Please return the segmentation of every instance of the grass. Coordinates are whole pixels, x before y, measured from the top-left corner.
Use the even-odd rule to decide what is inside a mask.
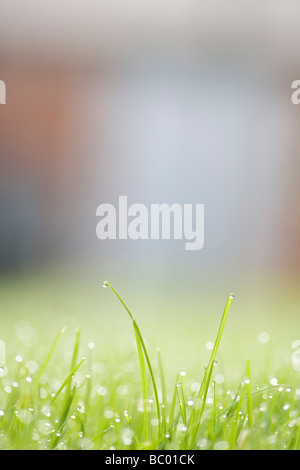
[[[64,348],[65,326],[59,331],[53,343],[48,343],[48,337],[43,341],[48,350],[38,348],[36,344],[25,347],[23,355],[6,344],[9,359],[0,369],[0,449],[161,449],[204,449],[238,450],[251,449],[300,449],[300,400],[299,371],[286,362],[275,367],[272,363],[272,354],[258,359],[266,365],[260,373],[260,384],[253,380],[258,362],[246,358],[241,367],[233,372],[229,367],[228,374],[219,369],[219,355],[222,350],[222,341],[226,336],[226,323],[233,299],[232,293],[228,296],[215,340],[207,344],[209,354],[205,368],[201,360],[196,360],[197,366],[193,371],[179,369],[172,380],[168,372],[174,368],[175,354],[164,356],[164,344],[151,355],[152,345],[147,343],[135,318],[125,302],[112,285],[106,281],[103,286],[110,289],[126,313],[132,328],[132,337],[135,341],[134,349],[127,349],[121,344],[121,352],[109,350],[107,357],[95,357],[96,344],[89,342],[84,355],[80,354],[83,342],[81,327],[75,329],[72,348],[68,349],[67,356]],[[103,342],[109,330],[99,322],[99,329],[103,331]],[[26,324],[18,322],[26,341]],[[238,342],[232,341],[231,346],[238,353]],[[155,316],[155,329],[160,327],[159,321]],[[297,342],[294,352],[294,358],[297,363]],[[115,332],[110,330],[112,340]],[[187,347],[187,363],[189,354]]]

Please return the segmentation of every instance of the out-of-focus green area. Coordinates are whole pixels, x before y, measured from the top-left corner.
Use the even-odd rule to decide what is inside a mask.
[[[96,361],[112,365],[112,371],[117,363],[135,358],[135,342],[130,320],[125,310],[111,292],[102,288],[102,278],[95,275],[88,278],[62,274],[47,274],[15,278],[3,277],[0,284],[1,332],[0,337],[5,343],[8,364],[18,353],[26,360],[44,360],[57,334],[63,326],[68,327],[57,347],[53,359],[58,371],[68,367],[74,343],[74,330],[79,325],[82,330],[81,354],[87,354],[89,343],[94,343],[93,355]],[[129,306],[139,325],[146,342],[151,359],[156,366],[157,360],[156,347],[160,348],[167,375],[173,381],[178,371],[184,369],[200,379],[210,354],[210,343],[215,340],[228,292],[224,292],[219,286],[214,290],[204,285],[174,285],[171,281],[159,286],[150,283],[146,285],[132,285],[128,279],[109,280]],[[253,284],[236,294],[225,329],[218,355],[218,369],[228,380],[239,381],[243,373],[247,359],[251,359],[253,374],[257,378],[267,370],[269,375],[280,367],[293,369],[291,358],[293,342],[299,339],[299,318],[300,296],[294,288],[275,281],[271,286],[260,287]],[[134,367],[138,371],[137,355]]]

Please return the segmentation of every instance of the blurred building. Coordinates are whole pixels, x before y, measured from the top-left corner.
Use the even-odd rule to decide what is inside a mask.
[[[206,210],[205,248],[192,263],[213,266],[226,266],[229,262],[235,266],[300,269],[300,232],[299,185],[299,109],[291,104],[291,82],[299,77],[298,50],[300,36],[297,20],[300,6],[295,2],[251,2],[251,6],[234,1],[169,1],[165,2],[73,1],[71,6],[56,0],[46,4],[31,0],[23,4],[14,0],[3,0],[1,6],[0,29],[0,77],[7,83],[7,104],[0,107],[0,268],[28,266],[34,263],[58,260],[103,261],[125,255],[126,262],[142,259],[171,261],[175,252],[177,261],[186,263],[186,253],[178,243],[99,244],[95,234],[97,205],[103,202],[116,203],[119,195],[127,194],[131,202],[204,203]]]

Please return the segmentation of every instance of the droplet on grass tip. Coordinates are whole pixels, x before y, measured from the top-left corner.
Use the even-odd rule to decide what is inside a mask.
[[[230,299],[232,299],[236,296],[235,295],[234,293],[230,293],[229,296]]]
[[[106,282],[105,280],[102,285],[103,288],[107,288],[108,284],[107,280]]]

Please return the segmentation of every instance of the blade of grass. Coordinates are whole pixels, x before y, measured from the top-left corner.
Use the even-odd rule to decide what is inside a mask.
[[[177,399],[177,385],[179,377],[179,375],[178,373],[174,389],[173,395],[170,408],[169,419],[169,423],[172,423],[174,419],[176,407]]]
[[[248,420],[248,424],[250,428],[252,427],[253,423],[253,409],[251,391],[251,369],[250,360],[247,360],[246,368],[247,382],[246,380],[247,390],[247,406]]]
[[[74,344],[72,357],[70,367],[70,373],[72,373],[72,372],[76,366],[77,359],[79,351],[80,344],[80,340],[81,330],[78,326],[75,331],[75,339]],[[71,380],[70,380],[67,385],[66,397],[67,396],[68,396],[70,392],[71,388]]]
[[[162,361],[161,356],[160,348],[157,348],[158,360],[158,365],[160,374],[160,378],[162,391],[162,420],[163,432],[165,435],[167,429],[166,416],[167,395],[166,388],[165,378]]]
[[[143,406],[143,410],[144,422],[143,431],[144,441],[147,442],[149,436],[148,431],[149,427],[148,408],[148,394],[147,373],[145,363],[142,346],[140,342],[139,338],[135,329],[134,330],[139,360],[141,376],[142,380],[142,384]]]
[[[70,390],[70,391],[67,397],[57,426],[54,434],[51,440],[49,445],[51,449],[54,449],[57,445],[61,437],[62,430],[64,427],[67,421],[69,412],[75,395],[76,389],[76,383]]]
[[[36,387],[47,365],[50,360],[52,355],[59,340],[62,335],[66,329],[66,327],[63,327],[60,331],[55,340],[41,368],[33,384],[33,390]]]
[[[182,419],[185,426],[187,421],[186,418],[186,406],[184,393],[183,386],[182,382],[177,382],[176,386],[177,394],[179,405],[180,410],[182,418]]]
[[[245,389],[243,385],[241,388],[242,390],[241,395],[237,401],[237,397],[236,396],[235,416],[234,421],[230,435],[229,446],[229,450],[233,450],[236,447],[237,441],[239,434],[238,429],[240,425],[241,421],[239,418],[239,414],[241,410],[243,397],[245,392]]]
[[[148,367],[151,379],[153,388],[156,407],[157,416],[158,424],[158,435],[160,435],[161,431],[161,420],[160,407],[158,393],[155,379],[153,371],[148,353],[142,336],[138,326],[135,320],[133,320],[133,323],[136,330],[141,343]]]
[[[64,381],[61,386],[57,391],[53,397],[51,401],[51,404],[54,404],[53,403],[61,392],[68,384],[69,383],[76,372],[85,360],[87,358],[83,357],[82,359],[73,370],[67,377]]]
[[[212,352],[207,366],[204,375],[202,383],[198,394],[193,412],[191,414],[188,426],[194,428],[193,437],[193,442],[196,437],[197,433],[203,413],[205,405],[205,401],[207,394],[212,373],[213,367],[224,330],[226,322],[229,312],[232,301],[234,297],[234,294],[229,294],[223,313],[219,328]]]
[[[137,347],[142,383],[143,408],[144,423],[143,430],[144,441],[148,441],[148,393],[147,374],[144,357],[143,351],[143,347],[141,343],[140,335],[138,333],[138,329],[133,316],[131,312],[126,304],[111,284],[106,281],[102,284],[105,289],[108,285],[110,288],[121,303],[127,312],[133,324],[134,333]]]
[[[160,407],[157,388],[155,379],[150,359],[145,345],[144,340],[136,321],[128,307],[124,301],[113,287],[107,280],[103,284],[103,288],[109,286],[110,288],[119,300],[129,315],[132,321],[135,334],[138,351],[143,383],[145,379],[144,366],[144,362],[142,358],[143,354],[145,357],[149,371],[152,383],[154,394],[158,423],[158,433],[160,436],[161,430],[161,422]],[[143,349],[140,352],[140,346]]]

